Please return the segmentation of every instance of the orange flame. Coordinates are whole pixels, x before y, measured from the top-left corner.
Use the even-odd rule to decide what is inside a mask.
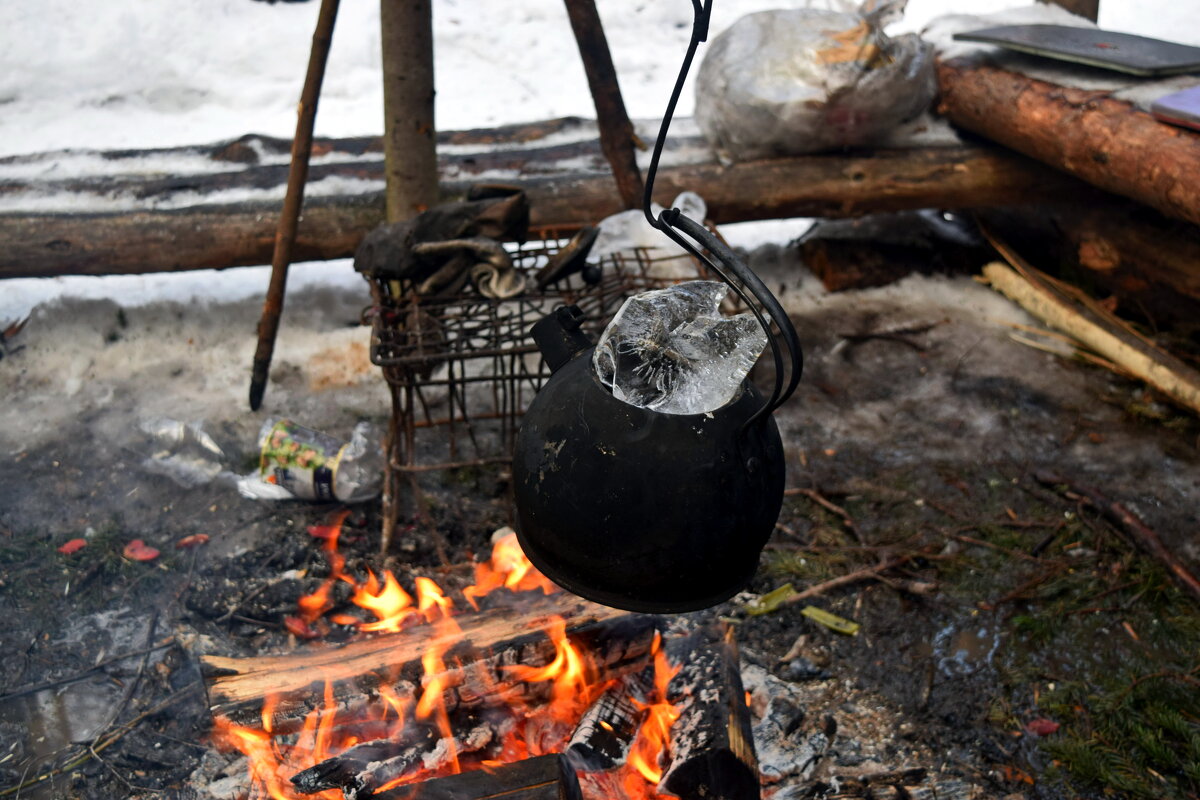
[[[679,718],[680,711],[669,702],[667,691],[669,683],[680,668],[671,665],[661,645],[661,638],[657,633],[652,648],[654,655],[654,678],[656,702],[650,704],[634,703],[647,714],[631,748],[627,762],[647,782],[656,786],[661,779],[663,771],[659,763],[660,756],[669,750],[671,725]]]
[[[558,587],[536,569],[521,550],[515,532],[506,528],[497,532],[489,561],[476,564],[476,583],[463,589],[463,594],[474,608],[478,610],[477,598],[482,597],[501,587],[517,592],[541,589],[545,595],[558,591]]]
[[[543,667],[538,668],[521,665],[511,666],[504,668],[519,681],[534,682],[551,681],[553,685],[549,714],[554,719],[562,721],[574,720],[600,694],[592,687],[595,670],[588,660],[575,648],[567,637],[565,621],[558,616],[548,622],[546,631],[555,646],[555,657]]]
[[[513,721],[483,764],[508,762],[561,749],[584,711],[616,681],[597,679],[597,667],[567,637],[565,620],[554,618],[545,629],[554,647],[554,656],[544,667],[507,666],[499,683],[487,668],[446,663],[446,652],[462,633],[455,620],[455,604],[432,579],[415,577],[410,595],[390,571],[368,572],[362,583],[345,573],[345,559],[338,551],[338,540],[347,512],[341,512],[329,526],[318,526],[330,567],[329,575],[317,590],[298,599],[299,615],[292,626],[312,637],[328,631],[328,624],[307,628],[333,609],[332,589],[339,579],[352,587],[351,602],[376,617],[368,622],[347,614],[332,614],[328,620],[340,625],[352,625],[364,632],[397,632],[415,625],[432,625],[433,644],[422,656],[424,675],[419,696],[400,696],[384,682],[368,715],[354,720],[339,720],[332,684],[325,687],[323,708],[310,712],[289,747],[274,740],[275,698],[263,702],[261,730],[239,726],[226,719],[217,719],[214,740],[246,753],[258,795],[281,800],[300,799],[289,777],[341,752],[364,739],[401,738],[412,715],[435,725],[448,752],[445,767],[398,778],[376,791],[463,769],[445,702],[468,670],[468,684],[510,704]],[[670,666],[657,636],[653,646],[655,670],[655,702],[637,703],[647,713],[630,752],[624,788],[631,799],[654,800],[662,771],[658,761],[669,746],[669,729],[679,714],[666,700],[666,685],[678,670]],[[516,592],[539,590],[547,595],[558,590],[524,555],[512,530],[499,531],[489,560],[475,565],[475,583],[462,593],[477,611],[479,598],[501,588]],[[551,702],[535,708],[528,706],[527,683],[550,683]],[[342,800],[340,791],[330,790],[314,795],[325,800]],[[470,756],[477,766],[482,754]]]
[[[343,522],[350,513],[348,509],[337,514],[323,536],[325,540],[323,547],[330,562],[330,575],[314,593],[300,597],[298,601],[301,617],[311,624],[334,606],[329,596],[333,585],[337,580],[348,580],[343,571],[345,559],[338,551],[338,542]]]
[[[402,589],[391,571],[385,571],[382,587],[373,572],[369,572],[366,583],[358,587],[351,599],[355,604],[372,612],[378,618],[375,622],[359,624],[359,629],[363,631],[377,631],[398,632],[407,619],[418,613],[417,609],[413,607],[413,598]]]

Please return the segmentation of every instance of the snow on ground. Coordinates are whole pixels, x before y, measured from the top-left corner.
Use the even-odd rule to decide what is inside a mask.
[[[6,0],[0,4],[0,157],[64,149],[146,148],[208,143],[252,132],[290,138],[318,3],[270,3],[245,0],[112,0],[85,8],[69,0]],[[595,116],[590,95],[561,0],[434,0],[437,124],[442,130],[478,127],[572,115]],[[635,118],[659,118],[691,28],[691,4],[685,0],[598,0],[629,114]],[[378,133],[382,127],[378,3],[370,0],[341,3],[316,126],[318,135],[342,136]],[[263,267],[213,273],[5,281],[0,296],[0,322],[27,312],[33,305],[61,296],[115,297],[126,303],[195,296],[227,299],[259,294],[267,281]],[[1103,0],[1100,23],[1106,27],[1200,44],[1200,31],[1192,23],[1193,4],[1154,0]],[[906,18],[896,29],[914,30],[943,13],[991,13],[1013,5],[1011,0],[910,0]],[[745,14],[767,8],[805,6],[796,0],[715,0],[712,29],[714,35]],[[726,232],[738,245],[791,239],[804,223],[732,225]],[[297,281],[358,281],[345,262],[296,269]],[[79,157],[66,156],[36,165],[36,176],[76,176],[96,166]],[[167,161],[151,166],[165,174],[184,167]],[[690,115],[693,100],[686,90],[678,113]]]

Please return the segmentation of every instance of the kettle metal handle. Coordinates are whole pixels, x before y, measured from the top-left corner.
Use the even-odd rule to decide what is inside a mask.
[[[729,246],[714,235],[701,223],[686,216],[677,208],[666,209],[655,217],[651,204],[654,183],[669,127],[687,75],[699,44],[707,39],[712,0],[692,0],[695,17],[690,41],[657,137],[647,175],[643,199],[643,211],[650,224],[703,263],[728,284],[754,315],[768,337],[775,365],[775,385],[771,395],[747,421],[744,430],[779,407],[792,395],[799,382],[803,366],[803,358],[797,334],[785,310],[759,277],[734,252]],[[778,337],[772,336],[768,316],[780,332]],[[786,363],[780,340],[787,351]],[[785,385],[785,368],[789,378]]]

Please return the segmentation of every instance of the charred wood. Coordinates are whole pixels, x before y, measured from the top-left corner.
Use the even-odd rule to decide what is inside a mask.
[[[1193,132],[1162,123],[1128,103],[1108,96],[1108,92],[1084,90],[1057,85],[983,63],[958,58],[937,63],[940,92],[939,111],[953,123],[1073,175],[1103,189],[1132,198],[1173,217],[1200,225],[1200,137]]]
[[[634,697],[644,698],[644,685],[640,674],[632,674],[623,679],[601,695],[583,715],[566,748],[570,761],[577,769],[587,771],[600,771],[621,766],[626,762],[629,750],[645,715],[634,703]]]
[[[439,648],[449,669],[442,677],[446,709],[475,708],[504,702],[512,693],[524,697],[543,688],[538,684],[513,684],[506,679],[504,667],[519,664],[541,666],[553,657],[554,647],[543,631],[547,616],[562,616],[572,641],[589,649],[599,664],[616,669],[641,659],[649,650],[659,618],[622,612],[563,594],[521,598],[514,607],[490,609],[458,618],[461,633],[436,626],[424,626],[326,649],[250,658],[205,656],[201,660],[206,679],[211,713],[242,725],[259,725],[264,700],[269,696],[276,700],[272,707],[272,731],[294,730],[311,711],[324,708],[325,682],[332,684],[332,696],[340,714],[376,705],[380,687],[385,687],[404,699],[420,695],[424,674],[421,658],[430,647]]]
[[[802,216],[840,217],[917,208],[975,208],[1079,197],[1081,184],[1017,155],[988,147],[954,146],[744,162],[726,168],[712,162],[663,168],[658,175],[656,199],[667,204],[684,189],[699,192],[707,200],[709,217],[717,223]],[[201,205],[182,209],[80,214],[72,213],[0,214],[0,277],[161,272],[265,264],[271,257],[279,203],[269,200],[219,205]],[[524,176],[508,181],[528,194],[532,226],[571,228],[591,224],[624,208],[610,177],[603,174],[532,174],[527,166]],[[347,197],[312,197],[306,201],[293,252],[293,260],[321,260],[351,256],[364,235],[384,221],[382,191]],[[444,181],[440,201],[461,199],[471,186],[467,181]]]
[[[679,797],[702,797],[717,800],[758,800],[761,792],[749,710],[745,701],[736,646],[729,629],[710,625],[686,637],[668,640],[665,648],[669,659],[680,668],[668,685],[667,698],[680,712],[670,731],[671,762],[659,784],[659,790]]]
[[[886,285],[912,273],[939,273],[962,274],[973,273],[994,257],[994,252],[964,218],[947,219],[942,212],[925,210],[869,215],[858,219],[818,221],[798,242],[799,253],[805,264],[830,292]]]
[[[425,771],[435,772],[447,767],[461,756],[479,752],[495,740],[497,732],[491,723],[479,720],[462,719],[457,721],[462,734],[456,734],[452,740],[439,737],[435,728],[424,724],[409,725],[397,741],[378,741],[359,744],[290,778],[297,791],[308,795],[333,788],[341,790],[346,800],[375,797],[378,790],[416,776]]]
[[[560,757],[555,754],[527,759],[516,763],[466,772],[456,775],[429,780],[415,785],[398,787],[371,795],[378,800],[469,800],[557,800],[560,796]]]

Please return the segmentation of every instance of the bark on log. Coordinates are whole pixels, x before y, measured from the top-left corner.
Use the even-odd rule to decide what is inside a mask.
[[[656,199],[668,205],[681,190],[690,189],[706,197],[710,219],[718,224],[750,220],[812,216],[840,217],[917,208],[975,208],[1080,197],[1082,184],[1021,157],[995,148],[964,146],[794,158],[740,163],[727,168],[711,163],[661,169],[656,186]],[[141,273],[265,264],[270,260],[278,203],[249,202],[220,206],[198,206],[179,210],[78,214],[0,214],[0,277]],[[351,256],[362,237],[384,219],[382,192],[349,197],[313,197],[306,203],[293,253],[294,260],[320,260]],[[559,176],[509,180],[527,191],[534,226],[574,227],[593,223],[624,208],[609,175]],[[440,200],[462,199],[467,183],[444,183]]]
[[[937,64],[940,93],[939,111],[953,123],[1076,176],[1100,188],[1135,199],[1174,217],[1200,225],[1200,134],[1161,123],[1148,114],[1102,92],[1059,86],[986,64],[956,58]]]
[[[409,219],[434,204],[438,194],[438,176],[434,116],[434,64],[432,10],[431,0],[380,0],[381,47],[384,96],[384,144],[386,160],[386,216],[389,224]]]
[[[260,725],[263,700],[269,695],[279,698],[272,715],[272,730],[280,732],[296,728],[311,710],[322,707],[326,681],[332,683],[334,700],[340,711],[350,712],[378,703],[377,688],[385,685],[402,697],[419,696],[424,674],[421,658],[430,647],[444,649],[443,662],[451,666],[443,677],[447,710],[486,705],[498,699],[494,694],[508,678],[500,667],[513,664],[542,665],[553,657],[554,647],[543,631],[548,615],[565,618],[569,637],[589,649],[602,665],[613,666],[640,659],[649,649],[659,618],[614,610],[563,593],[547,596],[521,597],[511,606],[458,617],[461,634],[430,625],[325,649],[251,658],[204,656],[200,661],[206,680],[211,712],[242,725]]]
[[[700,797],[724,800],[757,800],[762,795],[748,707],[745,702],[736,647],[730,629],[713,626],[704,628],[688,637],[667,641],[666,651],[672,663],[681,667],[668,686],[667,699],[681,712],[670,731],[671,762],[659,784],[659,790],[683,798]]]
[[[1168,217],[1148,207],[1109,195],[1088,203],[989,209],[976,212],[986,225],[1023,252],[1043,254],[1036,266],[1059,265],[1058,272],[1069,271],[1085,285],[1093,283],[1120,298],[1122,309],[1153,322],[1200,324],[1196,301],[1200,299],[1200,227]]]

